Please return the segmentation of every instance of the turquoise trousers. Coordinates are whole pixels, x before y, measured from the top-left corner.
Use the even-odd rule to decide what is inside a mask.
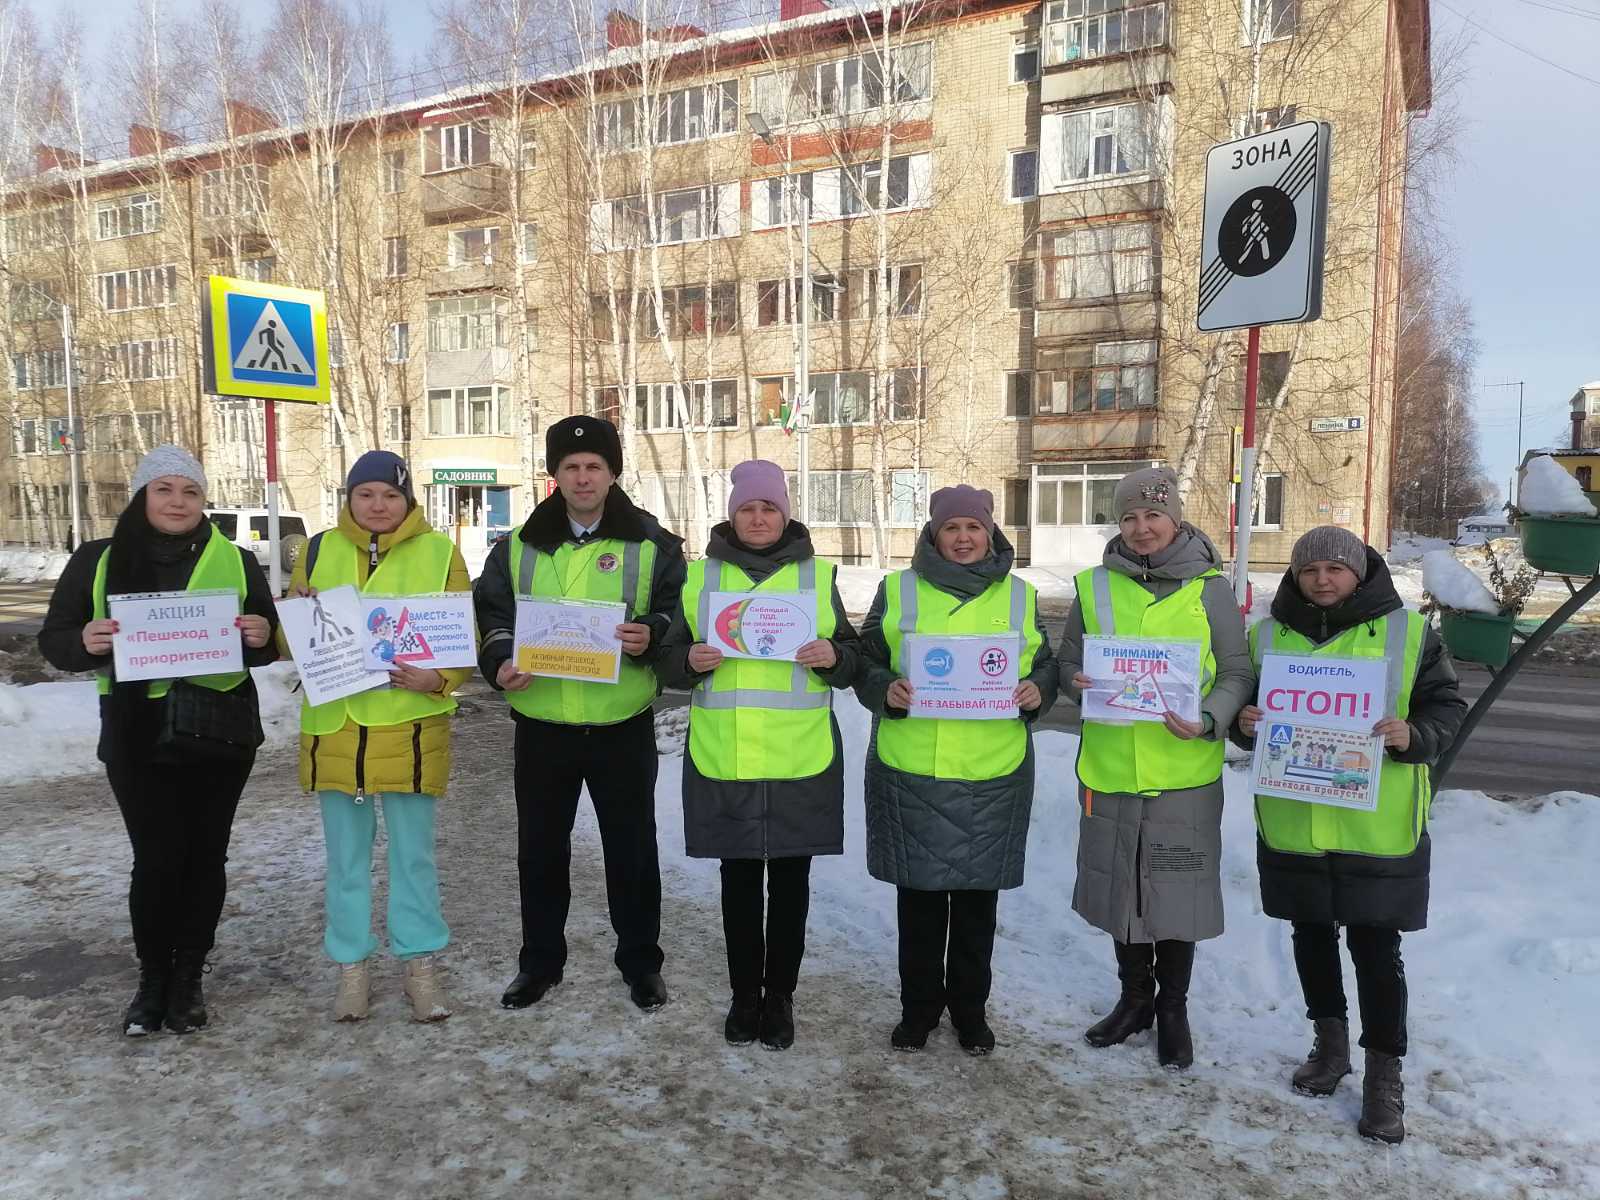
[[[435,855],[435,797],[426,794],[385,792],[380,795],[388,839],[389,886],[387,920],[391,950],[400,959],[434,953],[448,945],[449,931],[443,918]],[[372,929],[372,851],[376,834],[380,796],[368,794],[360,800],[338,791],[319,791],[326,847],[325,950],[338,963],[354,963],[370,957],[380,945]]]

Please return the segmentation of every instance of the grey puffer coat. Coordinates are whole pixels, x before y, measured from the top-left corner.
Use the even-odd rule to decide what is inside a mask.
[[[866,755],[865,797],[868,871],[875,879],[918,890],[1000,890],[1021,886],[1034,786],[1034,757],[1030,730],[1024,759],[1016,769],[1001,777],[978,781],[935,778],[901,771],[882,762],[877,755],[877,731],[882,720],[925,720],[887,706],[887,689],[896,679],[882,625],[890,576],[880,586],[862,628],[862,665],[855,688],[858,699],[873,715],[873,736]],[[975,565],[954,564],[938,555],[930,524],[919,537],[911,568],[918,576],[951,598],[953,609],[971,601],[1011,572],[1015,552],[1000,529],[994,530],[990,555]],[[1058,668],[1041,620],[1037,623],[1040,647],[1024,680],[1037,685],[1043,703],[1020,717],[1026,727],[1056,702],[1059,686]]]
[[[699,771],[686,744],[683,756],[683,796],[686,853],[691,857],[770,859],[843,853],[844,769],[841,736],[831,711],[828,722],[834,750],[830,765],[817,775],[802,779],[734,780],[709,778]],[[739,544],[727,522],[714,527],[705,556],[735,565],[757,584],[782,567],[814,557],[810,535],[804,524],[791,520],[777,543],[758,551]],[[659,680],[666,687],[692,689],[712,674],[693,670],[688,664],[688,652],[695,641],[680,601],[654,666]],[[831,596],[835,626],[831,639],[838,659],[834,669],[814,671],[829,687],[848,688],[858,671],[858,638],[835,587]]]
[[[1219,936],[1223,930],[1220,863],[1223,787],[1220,773],[1213,783],[1149,795],[1079,791],[1081,818],[1073,907],[1086,921],[1123,942],[1196,941]],[[1201,701],[1207,740],[1221,740],[1254,689],[1255,677],[1241,614],[1227,579],[1217,575],[1204,581],[1202,595],[1217,671],[1212,689]],[[1191,580],[1220,565],[1220,555],[1203,532],[1184,522],[1177,538],[1165,551],[1148,557],[1134,554],[1117,535],[1106,545],[1103,566],[1137,581],[1159,601],[1175,593]],[[1069,699],[1082,703],[1070,680],[1082,667],[1084,627],[1081,601],[1074,601],[1063,636],[1061,670]]]

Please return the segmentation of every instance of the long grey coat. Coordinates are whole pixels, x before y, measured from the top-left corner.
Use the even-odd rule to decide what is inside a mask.
[[[906,711],[887,707],[886,692],[896,678],[881,625],[886,604],[885,584],[881,584],[862,627],[861,670],[856,683],[857,699],[874,714],[873,737],[866,756],[865,797],[868,871],[875,879],[918,890],[999,890],[1021,886],[1034,786],[1034,757],[1030,731],[1023,761],[1008,775],[981,781],[943,779],[903,772],[882,762],[876,754],[876,737],[881,721],[907,719]],[[948,596],[953,609],[982,594],[993,582],[1009,575],[1015,553],[1000,529],[993,532],[991,556],[967,567],[941,558],[934,547],[930,527],[925,527],[914,554],[912,570]],[[1026,678],[1040,688],[1041,708],[1022,717],[1027,726],[1056,702],[1060,678],[1044,626],[1039,623],[1040,648]]]
[[[1142,943],[1164,940],[1200,941],[1223,933],[1220,861],[1223,788],[1220,775],[1215,782],[1199,787],[1147,795],[1095,792],[1091,797],[1079,783],[1080,833],[1073,908],[1086,920],[1123,942]],[[1223,739],[1238,711],[1252,694],[1255,681],[1242,616],[1226,579],[1216,576],[1205,582],[1202,594],[1218,671],[1211,691],[1201,702],[1207,739]],[[1108,543],[1103,561],[1106,568],[1135,579],[1159,600],[1174,593],[1188,581],[1221,564],[1216,549],[1204,533],[1185,523],[1168,551],[1147,558],[1132,554],[1117,535]],[[1074,703],[1082,702],[1069,680],[1082,668],[1084,627],[1081,605],[1075,601],[1064,632],[1060,661],[1065,690]]]

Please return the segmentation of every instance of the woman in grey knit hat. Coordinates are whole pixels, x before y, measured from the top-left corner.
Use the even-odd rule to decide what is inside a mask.
[[[1076,703],[1094,682],[1083,674],[1085,634],[1195,641],[1202,647],[1200,718],[1193,723],[1169,711],[1162,722],[1083,723],[1078,764],[1081,817],[1073,909],[1114,938],[1122,994],[1110,1013],[1085,1033],[1091,1046],[1110,1047],[1156,1023],[1159,1062],[1183,1070],[1194,1058],[1186,1004],[1196,942],[1221,935],[1223,924],[1220,873],[1223,739],[1254,683],[1241,614],[1215,548],[1203,532],[1183,521],[1177,481],[1171,469],[1160,467],[1131,472],[1117,484],[1113,500],[1121,531],[1107,543],[1101,566],[1080,573],[1060,655],[1066,694]]]

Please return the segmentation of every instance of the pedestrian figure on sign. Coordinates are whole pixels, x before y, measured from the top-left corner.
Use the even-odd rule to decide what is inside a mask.
[[[352,631],[340,625],[323,607],[319,596],[313,591],[310,596],[313,601],[314,636],[312,642],[312,648],[352,636]]]
[[[272,369],[267,364],[272,355],[276,355],[279,365],[276,369],[283,371],[288,371],[287,359],[276,330],[277,322],[269,320],[266,327],[260,330],[256,335],[266,348],[265,352],[250,366],[254,367],[259,366],[262,370]]]
[[[1264,263],[1272,258],[1268,238],[1271,228],[1261,214],[1262,201],[1258,198],[1251,201],[1251,211],[1241,223],[1241,229],[1245,237],[1245,246],[1237,263],[1242,266],[1253,248],[1259,247],[1260,256]]]

